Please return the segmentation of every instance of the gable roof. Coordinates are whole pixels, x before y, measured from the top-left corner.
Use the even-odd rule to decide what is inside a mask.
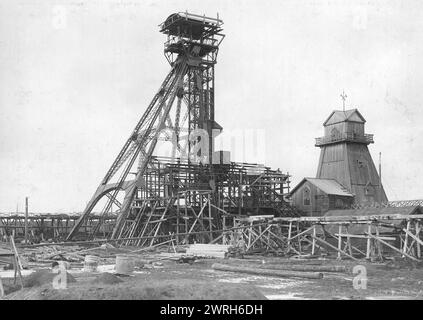
[[[350,197],[354,197],[354,195],[348,191],[348,190],[335,180],[333,179],[327,179],[309,178],[305,178],[295,187],[294,187],[290,193],[291,195],[306,181],[310,182],[312,184],[321,190],[325,193],[329,195],[334,195]]]
[[[356,109],[353,109],[349,110],[342,111],[338,110],[334,110],[326,120],[323,124],[325,126],[336,123],[348,121],[352,122],[365,123],[366,121],[359,111]]]

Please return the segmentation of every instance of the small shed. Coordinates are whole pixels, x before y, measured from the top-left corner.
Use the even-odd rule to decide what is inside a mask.
[[[294,206],[299,210],[303,212],[305,216],[323,216],[328,210],[349,208],[354,200],[354,195],[349,192],[348,190],[335,180],[332,179],[304,178],[290,193],[290,197]]]

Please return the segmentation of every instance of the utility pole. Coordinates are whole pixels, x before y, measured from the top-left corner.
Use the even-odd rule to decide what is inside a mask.
[[[381,167],[381,152],[379,152],[379,186],[382,187],[382,182]]]
[[[25,200],[25,244],[28,244],[28,197],[26,197]]]
[[[382,176],[381,169],[382,171],[381,162],[381,152],[379,152],[379,185],[380,195],[380,199],[382,199]],[[379,201],[382,203],[382,200]]]

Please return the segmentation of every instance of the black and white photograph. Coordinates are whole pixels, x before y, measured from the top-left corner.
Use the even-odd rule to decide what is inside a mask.
[[[142,306],[156,317],[258,316],[268,314],[270,306],[292,300],[422,300],[423,292],[423,2],[415,0],[265,0],[0,0],[0,300],[122,300],[155,301]]]

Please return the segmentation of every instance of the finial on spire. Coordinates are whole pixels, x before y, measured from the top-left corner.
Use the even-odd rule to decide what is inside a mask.
[[[347,97],[347,96],[344,91],[344,89],[341,95],[340,95],[343,101],[343,111],[345,111],[345,101]]]

